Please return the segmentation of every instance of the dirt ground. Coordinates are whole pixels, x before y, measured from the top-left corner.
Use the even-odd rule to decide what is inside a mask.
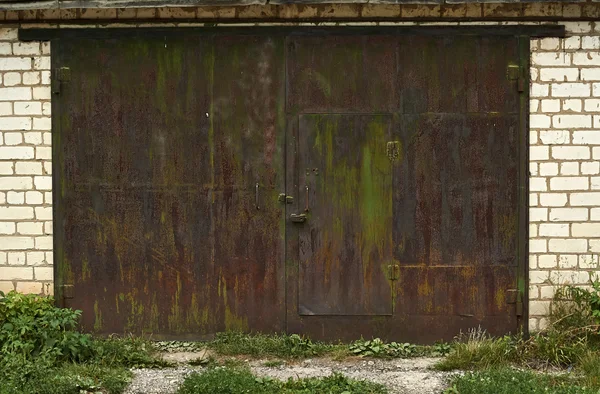
[[[330,375],[334,372],[338,372],[355,379],[369,380],[380,383],[386,386],[392,394],[428,394],[441,393],[446,387],[451,373],[434,371],[429,368],[439,359],[433,358],[419,358],[384,360],[367,360],[359,358],[355,358],[342,361],[336,361],[326,358],[316,358],[283,363],[279,366],[264,366],[265,362],[274,360],[245,360],[255,374],[259,376],[267,376],[282,380],[291,378],[317,377]],[[178,387],[186,376],[196,371],[202,372],[203,366],[192,366],[186,363],[208,356],[206,352],[176,352],[164,354],[163,359],[176,363],[178,367],[161,369],[133,369],[134,378],[125,394],[166,394],[175,393]]]

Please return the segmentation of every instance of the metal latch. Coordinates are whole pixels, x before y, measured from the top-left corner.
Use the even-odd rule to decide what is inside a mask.
[[[394,281],[399,279],[400,274],[399,265],[395,264],[391,265],[388,265],[388,280]]]
[[[388,159],[391,161],[395,161],[399,159],[400,155],[400,141],[388,141],[387,144],[386,148]]]
[[[61,67],[55,70],[55,80],[53,84],[53,87],[52,92],[55,94],[59,94],[61,90],[62,84],[67,83],[71,81],[71,71],[69,67]]]
[[[70,299],[74,298],[74,285],[63,285],[61,286],[62,290],[62,297],[65,299]]]
[[[507,79],[512,80],[516,80],[518,89],[519,92],[523,92],[525,88],[525,80],[523,74],[523,69],[522,67],[518,65],[510,64],[507,68]]]
[[[307,218],[306,214],[291,214],[290,217],[291,221],[295,223],[303,223],[305,222]]]
[[[522,296],[520,292],[516,289],[508,289],[506,292],[506,303],[509,304],[515,304],[515,312],[516,316],[522,316],[523,314],[523,307]]]
[[[291,204],[294,202],[294,198],[291,196],[286,195],[285,193],[281,193],[280,195],[279,193],[278,200],[280,202],[284,202],[287,204]]]

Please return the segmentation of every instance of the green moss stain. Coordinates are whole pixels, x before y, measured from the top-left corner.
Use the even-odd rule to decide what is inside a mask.
[[[103,323],[102,318],[102,312],[99,307],[98,301],[96,300],[94,304],[94,314],[95,318],[94,323],[94,331],[98,332],[101,331]]]

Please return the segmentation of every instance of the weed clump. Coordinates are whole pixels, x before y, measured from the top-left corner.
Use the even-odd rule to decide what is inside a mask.
[[[340,394],[383,394],[387,392],[382,385],[370,382],[350,379],[340,374],[334,374],[328,377],[318,378],[290,379],[285,382],[265,377],[255,377],[248,368],[224,366],[226,367],[213,367],[202,373],[195,373],[186,378],[177,394],[199,394],[203,393],[220,394],[240,394],[244,393],[263,394],[308,394],[317,393]]]
[[[156,358],[153,346],[147,341],[134,337],[122,339],[117,338],[95,339],[89,335],[77,331],[80,311],[55,307],[51,297],[21,294],[13,291],[6,294],[0,292],[0,394],[32,393],[41,394],[47,393],[57,394],[78,393],[82,390],[96,392],[119,393],[123,391],[130,377],[129,367],[143,367],[165,366],[165,362]]]

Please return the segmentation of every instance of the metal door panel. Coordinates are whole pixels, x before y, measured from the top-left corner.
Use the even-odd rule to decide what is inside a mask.
[[[387,266],[391,264],[392,240],[390,229],[392,220],[392,174],[393,162],[388,158],[386,149],[391,133],[391,116],[383,115],[300,115],[299,120],[299,167],[302,171],[297,193],[302,212],[308,216],[306,223],[299,224],[299,299],[298,310],[301,315],[383,315],[392,313],[391,283],[386,276]]]
[[[122,332],[151,333],[157,338],[198,338],[228,329],[279,331],[284,328],[282,241],[283,211],[277,204],[277,194],[283,187],[283,135],[276,105],[285,86],[274,70],[283,70],[281,53],[283,40],[247,36],[216,39],[210,36],[183,37],[132,38],[113,40],[76,39],[58,43],[56,51],[59,65],[70,67],[71,81],[62,86],[57,106],[61,117],[55,119],[55,169],[60,184],[56,207],[57,244],[57,284],[73,285],[73,298],[67,298],[59,286],[57,293],[64,305],[83,309],[83,328],[102,333]],[[255,184],[259,183],[261,206],[257,209]],[[262,67],[263,73],[253,80],[253,71]],[[230,78],[245,73],[247,78]]]

